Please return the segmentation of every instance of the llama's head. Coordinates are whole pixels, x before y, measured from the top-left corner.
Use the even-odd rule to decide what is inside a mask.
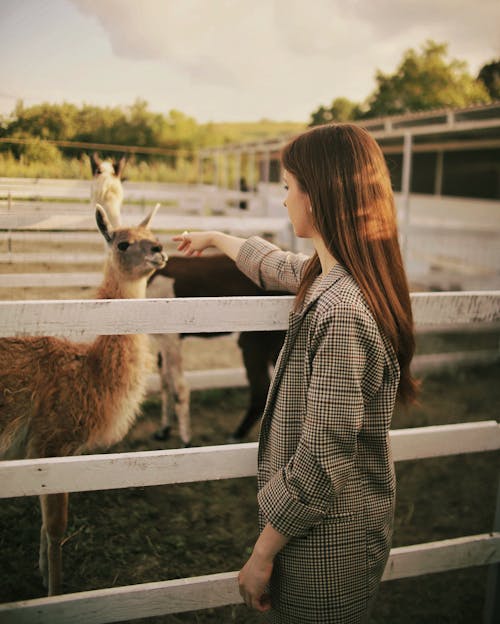
[[[104,209],[100,205],[96,205],[96,219],[98,227],[107,243],[110,251],[108,261],[114,273],[130,280],[147,278],[156,270],[165,267],[167,257],[159,241],[149,228],[152,219],[159,208],[159,203],[151,211],[147,217],[140,222],[138,226],[128,228],[122,227],[113,229]]]
[[[102,160],[96,152],[95,152],[90,160],[92,174],[94,177],[102,174],[115,176],[119,179],[123,179],[123,173],[126,163],[126,159],[124,155],[117,163],[110,159]]]

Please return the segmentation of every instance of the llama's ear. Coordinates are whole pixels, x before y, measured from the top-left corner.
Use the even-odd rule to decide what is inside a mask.
[[[99,167],[102,161],[101,160],[97,152],[94,152],[90,161],[92,173],[93,177],[94,176],[99,172]]]
[[[118,165],[114,165],[114,168],[115,174],[118,178],[123,180],[123,171],[124,171],[127,160],[125,156],[122,156],[118,163]]]
[[[96,204],[96,219],[97,225],[99,229],[106,241],[106,242],[110,243],[113,237],[112,234],[112,228],[105,211],[100,204]]]
[[[155,207],[153,208],[149,214],[139,225],[139,227],[142,227],[149,228],[151,222],[156,213],[160,206],[160,203],[157,203]]]

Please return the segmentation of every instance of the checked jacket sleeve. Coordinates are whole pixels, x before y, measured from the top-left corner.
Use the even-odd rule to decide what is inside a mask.
[[[273,244],[257,236],[251,236],[242,246],[236,260],[237,267],[260,287],[266,290],[286,291],[292,293],[297,292],[308,257],[303,254],[297,254],[283,251]]]

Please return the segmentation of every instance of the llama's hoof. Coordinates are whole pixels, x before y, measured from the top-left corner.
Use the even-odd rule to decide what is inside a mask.
[[[192,448],[192,446],[193,446],[191,441],[187,441],[189,442],[184,442],[183,444],[184,448]]]
[[[226,443],[231,444],[235,444],[240,443],[242,442],[242,438],[237,437],[233,435],[231,435],[226,439]]]
[[[169,439],[170,437],[171,426],[166,426],[156,431],[153,436],[154,439],[160,441],[165,441]]]

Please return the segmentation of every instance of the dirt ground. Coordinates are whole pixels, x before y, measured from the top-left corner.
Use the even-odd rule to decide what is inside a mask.
[[[70,499],[70,518],[64,550],[65,592],[71,592],[237,570],[248,555],[256,535],[255,479],[248,478],[204,483],[71,494]],[[482,454],[397,463],[398,493],[394,546],[398,546],[486,532],[492,528],[497,482],[499,453]],[[372,624],[472,624],[480,621],[485,591],[485,569],[478,568],[383,583],[372,620]],[[498,416],[500,365],[480,369],[464,370],[454,375],[433,376],[425,379],[421,406],[408,412],[397,411],[394,418],[394,428],[494,419]],[[0,601],[22,600],[45,595],[37,570],[39,512],[36,497],[5,499],[0,508]],[[192,407],[194,436],[198,445],[222,444],[244,411],[248,396],[247,389],[194,392]],[[144,406],[144,414],[124,441],[110,451],[151,450],[179,446],[176,431],[168,443],[159,443],[151,439],[160,419],[158,398],[151,398]],[[142,620],[156,624],[236,622],[246,624],[261,622],[260,618],[241,605]],[[255,440],[258,432],[255,428],[249,439]]]

